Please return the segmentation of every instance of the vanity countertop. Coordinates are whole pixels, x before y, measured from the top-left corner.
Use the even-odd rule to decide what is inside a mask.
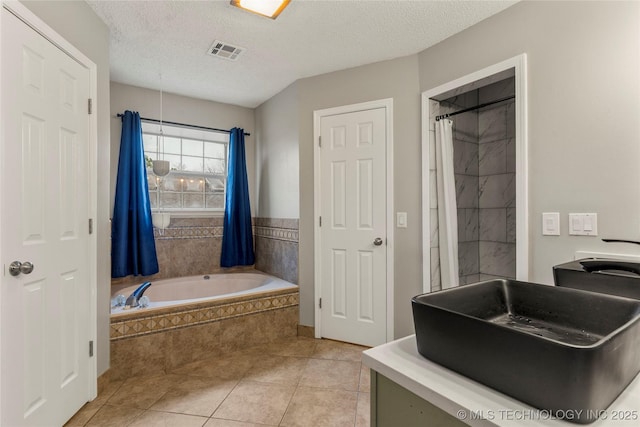
[[[419,354],[417,349],[415,335],[413,335],[367,350],[363,354],[363,363],[411,392],[471,426],[500,426],[511,427],[516,426],[529,427],[540,426],[565,427],[582,425],[552,418],[549,412],[536,409],[479,383],[430,361]],[[597,421],[585,426],[594,427],[631,427],[640,425],[640,374],[632,382],[601,416]]]

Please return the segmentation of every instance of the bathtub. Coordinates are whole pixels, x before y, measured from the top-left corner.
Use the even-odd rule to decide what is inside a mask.
[[[296,336],[299,316],[299,287],[283,280],[257,272],[241,272],[243,273],[214,274],[153,281],[144,294],[150,298],[150,307],[125,309],[118,307],[113,309],[110,318],[110,379],[124,379],[136,375],[160,373],[194,361],[268,342]],[[129,296],[141,283],[131,286],[112,287],[112,297],[119,295]]]
[[[182,305],[213,301],[236,297],[253,295],[265,292],[284,290],[297,290],[297,286],[291,283],[267,274],[253,272],[247,273],[216,274],[192,276],[151,281],[152,285],[144,293],[150,300],[149,306],[144,308],[132,308],[114,307],[112,303],[111,314],[117,316],[135,312],[150,311],[156,311],[155,309],[170,307],[177,307]],[[141,283],[135,285],[117,289],[112,293],[112,301],[119,295],[129,296]]]

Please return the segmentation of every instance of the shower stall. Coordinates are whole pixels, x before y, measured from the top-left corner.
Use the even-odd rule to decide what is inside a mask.
[[[430,129],[435,130],[436,138],[430,141],[430,216],[431,290],[433,291],[493,278],[516,278],[516,169],[515,118],[515,77],[511,76],[461,93],[446,93],[442,99],[430,99]],[[452,147],[452,153],[446,150]]]

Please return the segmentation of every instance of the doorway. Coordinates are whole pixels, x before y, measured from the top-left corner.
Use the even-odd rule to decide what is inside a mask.
[[[393,337],[393,230],[391,220],[393,211],[392,178],[392,99],[360,104],[322,110],[314,112],[315,168],[315,212],[317,220],[315,228],[315,290],[316,302],[315,332],[317,338],[329,338],[369,346],[380,345]]]
[[[526,85],[525,73],[526,57],[521,55],[423,93],[423,265],[423,290],[429,292],[494,278],[515,278],[525,281],[528,277],[526,122]],[[437,148],[444,139],[450,138],[447,143],[453,147],[453,154],[448,161],[452,165],[450,174],[443,177],[436,160],[441,161]],[[453,209],[446,198],[443,204],[441,183],[446,179],[454,183]],[[445,122],[449,122],[451,136],[442,131]]]
[[[95,65],[20,4],[3,4],[1,13],[2,79],[2,170],[0,174],[0,219],[2,226],[0,245],[4,268],[0,292],[2,332],[0,417],[2,425],[63,425],[84,403],[96,396],[96,365],[92,347],[96,333],[95,295],[96,291],[96,236],[91,232],[90,219],[96,215],[95,186],[96,119],[89,111],[90,99],[95,98]]]

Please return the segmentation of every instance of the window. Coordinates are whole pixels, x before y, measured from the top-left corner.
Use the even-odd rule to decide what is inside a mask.
[[[161,134],[159,125],[143,122],[142,127],[145,158],[147,162],[147,173],[152,211],[161,208],[166,211],[181,212],[208,211],[212,212],[224,210],[227,167],[227,159],[229,135],[225,133],[163,125]],[[170,173],[164,177],[158,177],[152,172],[151,162],[157,159],[170,161]]]

